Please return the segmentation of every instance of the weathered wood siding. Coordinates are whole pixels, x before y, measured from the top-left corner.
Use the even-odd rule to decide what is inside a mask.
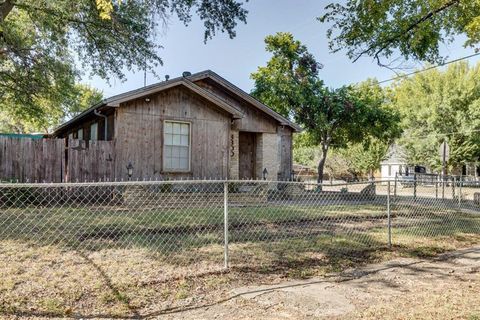
[[[179,178],[226,178],[228,170],[228,159],[230,124],[230,116],[211,103],[182,87],[176,87],[148,97],[149,101],[144,98],[130,101],[117,107],[115,120],[116,160],[116,179],[127,179],[127,173],[126,167],[130,161],[134,166],[132,179],[156,178],[168,179]],[[163,120],[182,121],[191,122],[191,171],[184,173],[168,173],[163,171]]]
[[[115,154],[113,141],[94,141],[68,140],[68,148],[65,181],[70,182],[101,181],[112,181],[115,179],[114,172]]]
[[[241,119],[235,121],[234,125],[234,129],[240,131],[255,132],[276,133],[278,123],[272,118],[255,107],[233,95],[227,91],[210,81],[203,80],[196,82],[196,84],[212,92],[216,95],[227,101],[243,112],[245,116]]]
[[[20,138],[0,137],[0,180],[10,180],[22,182],[62,182],[64,171],[64,141],[61,139],[41,139],[37,140],[26,138]]]

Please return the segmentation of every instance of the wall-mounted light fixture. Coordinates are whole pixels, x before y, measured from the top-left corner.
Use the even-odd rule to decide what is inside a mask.
[[[130,161],[126,167],[127,171],[128,179],[130,181],[133,174],[133,166],[131,162]]]
[[[265,168],[264,167],[263,174],[263,180],[267,180],[268,174],[268,170]]]

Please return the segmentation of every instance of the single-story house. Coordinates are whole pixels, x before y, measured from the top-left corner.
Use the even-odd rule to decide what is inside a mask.
[[[389,180],[394,178],[398,175],[404,174],[408,166],[406,159],[405,154],[403,150],[400,146],[396,144],[392,144],[389,148],[387,155],[380,165],[381,169],[381,179]]]
[[[300,130],[298,126],[274,111],[214,72],[208,70],[194,74],[186,73],[182,76],[108,98],[93,106],[59,127],[53,133],[53,137],[86,140],[113,140],[115,153],[115,178],[127,179],[126,167],[131,163],[133,170],[132,178],[175,179],[257,179],[286,180],[290,179],[292,170],[292,134]]]

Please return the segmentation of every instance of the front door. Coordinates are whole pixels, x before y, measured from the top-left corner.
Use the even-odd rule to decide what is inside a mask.
[[[256,134],[249,132],[239,132],[239,179],[255,179],[256,144]]]

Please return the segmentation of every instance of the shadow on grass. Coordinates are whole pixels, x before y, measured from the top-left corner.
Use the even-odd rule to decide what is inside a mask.
[[[257,289],[247,290],[236,294],[232,294],[227,297],[209,303],[182,305],[184,306],[166,308],[159,311],[141,313],[131,308],[133,315],[127,315],[106,314],[98,313],[92,314],[78,313],[74,313],[67,315],[59,313],[47,312],[23,311],[0,312],[0,314],[22,317],[33,317],[54,318],[67,316],[76,318],[87,319],[150,319],[156,317],[167,315],[173,315],[189,311],[198,310],[222,304],[248,294],[254,294],[270,292],[276,290],[298,287],[328,282],[341,283],[364,278],[371,275],[384,271],[396,268],[400,268],[408,270],[412,273],[427,272],[417,267],[421,264],[432,260],[420,260],[406,263],[390,263],[383,266],[361,271],[353,270],[328,276],[320,280],[305,281],[300,283],[295,284],[271,286],[265,289]],[[118,294],[120,300],[129,306],[128,301],[123,298],[121,293],[112,285],[107,275],[92,261],[87,257],[80,253],[80,256],[90,263],[104,279],[110,289]],[[433,260],[445,260],[462,257],[470,253],[480,251],[480,248],[463,250],[455,254],[442,256]],[[434,268],[428,268],[428,273],[435,273],[439,278],[446,277],[441,271]],[[362,254],[357,262],[367,262],[371,256]],[[386,281],[381,282],[386,286],[397,287],[397,285]],[[252,270],[244,269],[241,272],[252,272]],[[377,282],[383,280],[376,280]]]
[[[114,296],[117,301],[123,304],[133,313],[134,317],[139,318],[140,315],[136,308],[132,306],[130,302],[128,297],[120,292],[118,288],[115,286],[110,278],[103,269],[99,266],[83,252],[77,251],[77,254],[93,268],[102,279],[108,289],[112,292]]]

